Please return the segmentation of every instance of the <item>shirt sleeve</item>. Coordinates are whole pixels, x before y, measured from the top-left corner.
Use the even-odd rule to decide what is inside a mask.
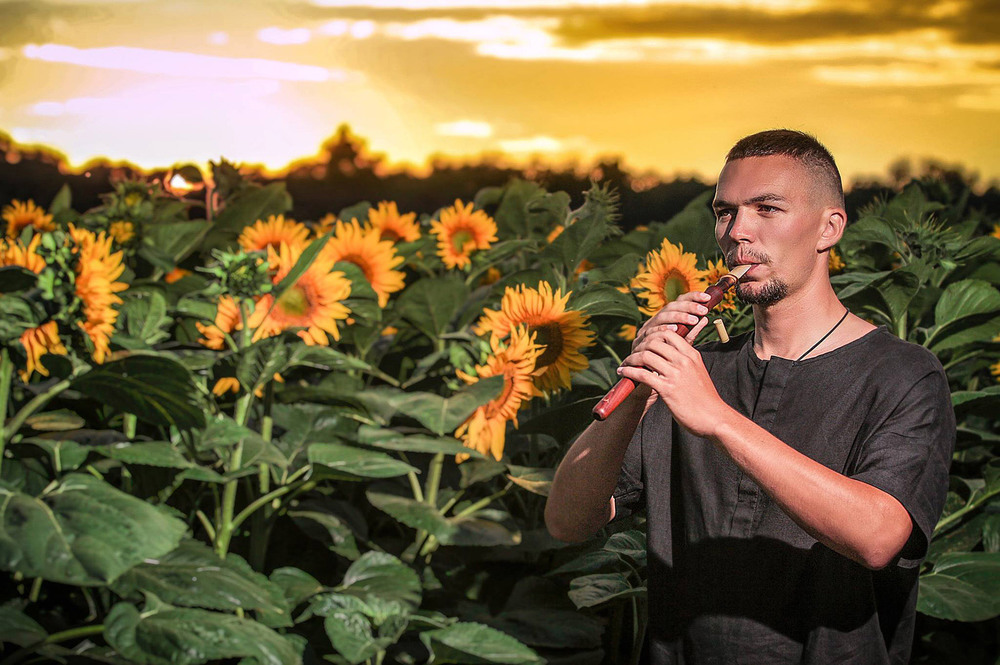
[[[956,431],[955,415],[950,400],[950,391],[943,370],[937,369],[926,374],[915,383],[866,442],[852,477],[884,491],[898,500],[909,513],[915,526],[908,541],[901,552],[898,565],[906,568],[917,566],[922,560],[944,505],[948,487],[950,463],[955,443]]]
[[[615,517],[613,521],[631,515],[642,507],[644,503],[644,486],[642,480],[642,444],[643,432],[648,418],[644,416],[637,427],[627,448],[617,484],[613,494],[615,502]]]

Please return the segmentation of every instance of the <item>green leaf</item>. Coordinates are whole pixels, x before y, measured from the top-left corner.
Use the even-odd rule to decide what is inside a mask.
[[[49,206],[48,210],[49,214],[55,216],[66,211],[71,210],[72,200],[72,192],[68,183],[64,183],[55,196]]]
[[[213,660],[246,657],[254,658],[263,665],[300,665],[301,659],[293,644],[269,628],[255,621],[231,615],[199,609],[166,609],[151,614],[141,613],[129,603],[117,603],[106,617],[104,635],[109,644],[123,656],[140,665],[196,665]]]
[[[422,529],[433,535],[444,544],[458,531],[457,526],[441,515],[436,508],[425,503],[409,498],[382,493],[370,490],[365,493],[369,501],[373,506],[389,515],[401,523],[418,530]]]
[[[70,387],[120,412],[134,414],[140,419],[155,425],[171,425],[181,429],[203,427],[205,422],[202,402],[198,399],[199,390],[189,370],[180,363],[163,355],[140,352],[130,352],[127,356],[96,366],[72,382]]]
[[[9,294],[28,290],[34,288],[38,280],[36,273],[24,267],[11,265],[0,267],[0,294]]]
[[[309,574],[297,568],[291,567],[281,567],[272,572],[270,578],[271,583],[280,588],[288,606],[293,609],[300,604],[311,597],[323,591],[325,587]]]
[[[406,436],[390,429],[381,429],[363,425],[358,432],[358,440],[361,444],[387,450],[436,454],[441,453],[449,455],[468,454],[472,457],[481,458],[482,454],[475,450],[466,447],[455,438],[447,436],[435,437],[423,435],[416,435]]]
[[[396,303],[395,311],[435,343],[447,329],[449,324],[469,297],[469,289],[460,279],[453,277],[436,277],[422,279],[409,285],[400,295]]]
[[[177,264],[185,258],[194,250],[209,231],[213,229],[214,224],[203,220],[191,221],[167,221],[154,224],[147,224],[143,227],[144,241],[154,247],[173,264]]]
[[[365,615],[348,607],[333,609],[324,621],[324,628],[335,650],[353,665],[364,662],[379,652],[384,646],[374,637],[370,623]]]
[[[296,283],[312,264],[332,234],[328,233],[314,240],[302,251],[297,261],[289,271],[274,288],[272,293],[273,297],[271,304],[271,310],[286,292]]]
[[[143,342],[146,346],[151,346],[169,337],[166,328],[173,322],[167,315],[167,306],[165,297],[158,291],[153,290],[145,291],[135,291],[131,289],[124,294],[124,303],[119,307],[120,317],[120,328],[127,337]]]
[[[953,332],[961,332],[961,328],[950,325],[979,314],[986,314],[992,318],[1000,314],[1000,291],[984,281],[976,280],[963,280],[949,285],[942,294],[935,308],[935,325],[928,333],[929,343],[936,338],[947,336],[947,327]]]
[[[301,530],[311,537],[329,546],[330,550],[350,560],[356,560],[361,556],[357,546],[354,534],[349,525],[338,516],[331,513],[308,510],[292,510],[287,514]]]
[[[615,572],[586,575],[575,579],[570,582],[569,597],[577,608],[592,607],[605,603],[613,599],[641,595],[646,591],[644,587],[634,588],[630,585],[625,575]]]
[[[479,407],[498,395],[503,385],[503,376],[495,376],[480,380],[463,390],[447,398],[431,393],[398,391],[385,393],[387,402],[398,411],[415,419],[432,431],[440,435],[452,432]]]
[[[61,440],[32,437],[21,440],[13,449],[19,457],[25,456],[21,446],[38,448],[46,454],[53,469],[60,473],[77,469],[88,457],[90,448],[71,440]]]
[[[622,293],[612,286],[605,284],[594,284],[581,291],[574,293],[567,306],[572,309],[585,311],[589,317],[616,317],[625,319],[632,322],[639,322],[640,314],[634,298],[630,295]]]
[[[630,530],[616,533],[609,537],[603,548],[604,549],[627,557],[640,565],[645,565],[647,549],[645,533],[637,530]]]
[[[545,662],[531,649],[509,635],[484,625],[470,622],[460,622],[442,629],[427,631],[420,634],[420,639],[432,653],[431,663],[435,665],[449,663],[472,664],[486,664],[491,663],[517,665],[540,665]]]
[[[183,522],[167,515],[146,502],[119,491],[104,481],[82,474],[69,474],[38,499],[0,485],[0,567],[27,577],[40,577],[52,581],[86,586],[103,585],[116,579],[130,568],[146,559],[158,558],[175,548],[187,527]]]
[[[394,477],[417,471],[417,469],[384,453],[337,443],[314,443],[308,447],[308,458],[311,464],[321,464],[333,471],[357,476],[375,478],[385,478]]]
[[[491,626],[514,637],[526,645],[533,647],[568,649],[593,649],[601,646],[604,627],[601,621],[576,611],[547,607],[534,609],[506,610],[489,622]]]
[[[129,464],[136,464],[167,468],[184,469],[197,467],[197,465],[188,459],[170,443],[162,441],[148,442],[130,442],[126,441],[102,446],[98,450],[109,458],[116,459]]]
[[[551,243],[545,246],[539,254],[539,259],[544,263],[561,264],[570,275],[582,261],[598,248],[601,242],[618,231],[615,222],[617,218],[618,196],[607,189],[595,184],[585,194],[585,202],[582,207],[569,214],[576,219]]]
[[[530,492],[543,496],[548,496],[550,491],[555,472],[555,470],[550,468],[535,468],[511,465],[508,467],[510,472],[506,477],[514,483]]]
[[[712,256],[719,250],[715,236],[715,218],[709,205],[715,193],[711,188],[688,202],[684,209],[658,228],[659,233],[653,237],[652,247],[658,248],[664,238],[668,238],[674,244],[682,244],[686,252],[692,252],[699,256]]]
[[[177,548],[161,557],[141,563],[119,577],[113,587],[115,592],[124,597],[135,595],[139,592],[149,592],[171,604],[217,610],[234,610],[238,608],[267,612],[288,617],[290,610],[279,587],[273,584],[263,575],[254,571],[240,556],[231,553],[223,560],[207,546],[197,541],[188,539],[181,542]]]
[[[586,553],[546,573],[551,576],[569,573],[594,573],[602,571],[619,569],[623,563],[621,556],[614,552],[602,549]]]
[[[25,647],[43,641],[48,635],[43,627],[15,607],[10,605],[0,606],[0,644],[7,642],[21,647]]]
[[[236,369],[236,377],[243,388],[249,392],[255,391],[273,379],[275,373],[279,373],[287,367],[289,351],[288,345],[289,341],[282,336],[263,339],[253,344],[239,353]]]
[[[221,211],[215,219],[202,245],[202,249],[231,246],[245,227],[260,219],[264,219],[268,216],[283,213],[291,208],[292,202],[283,182],[276,182],[258,189],[251,189],[241,194]]]
[[[920,577],[917,609],[922,613],[942,619],[965,621],[981,621],[990,619],[1000,614],[1000,553],[986,552],[952,553],[942,555],[931,572]]]
[[[231,418],[223,414],[217,414],[213,420],[208,423],[205,429],[197,433],[195,439],[196,450],[203,451],[234,447],[239,443],[243,443],[243,453],[240,468],[247,468],[263,462],[277,465],[282,467],[287,466],[288,462],[278,449],[271,443],[265,440],[256,432],[240,425]],[[230,473],[239,469],[228,469]]]
[[[64,409],[54,411],[35,414],[30,417],[24,422],[33,429],[40,431],[71,431],[83,428],[87,422],[77,414],[71,411]]]
[[[993,385],[980,390],[966,391],[956,391],[951,394],[952,404],[956,411],[956,415],[961,416],[970,412],[981,413],[990,417],[995,416],[997,407],[1000,403],[1000,385]]]
[[[367,552],[349,567],[338,590],[365,600],[371,596],[386,601],[398,601],[415,610],[421,602],[422,588],[418,575],[415,571],[390,554],[381,552]]]
[[[493,217],[497,225],[498,235],[502,238],[526,238],[530,236],[528,205],[532,200],[545,195],[544,190],[537,184],[519,179],[513,179],[503,188],[500,194],[499,204]]]

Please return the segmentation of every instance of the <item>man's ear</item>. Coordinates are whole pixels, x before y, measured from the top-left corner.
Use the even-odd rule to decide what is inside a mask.
[[[826,208],[824,215],[823,226],[819,240],[817,244],[817,251],[825,251],[833,247],[838,243],[842,236],[846,226],[846,214],[844,210],[839,208]]]

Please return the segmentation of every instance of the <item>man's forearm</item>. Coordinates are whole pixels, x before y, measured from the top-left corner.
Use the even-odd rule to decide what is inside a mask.
[[[627,447],[644,412],[650,393],[648,387],[640,385],[604,422],[592,422],[570,448],[557,469],[545,509],[546,526],[552,535],[562,540],[573,542],[587,539],[606,524],[611,517],[611,497],[617,482]]]
[[[719,426],[713,438],[723,451],[769,495],[784,512],[804,530],[826,546],[871,569],[881,568],[891,563],[906,542],[912,530],[912,522],[905,508],[889,494],[866,483],[849,478],[800,453],[735,411],[719,420]]]

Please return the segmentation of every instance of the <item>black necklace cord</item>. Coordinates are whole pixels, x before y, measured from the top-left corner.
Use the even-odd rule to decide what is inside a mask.
[[[847,317],[849,313],[849,309],[845,307],[845,312],[835,325],[821,338],[795,361],[796,362],[801,361],[813,351],[835,331]]]

